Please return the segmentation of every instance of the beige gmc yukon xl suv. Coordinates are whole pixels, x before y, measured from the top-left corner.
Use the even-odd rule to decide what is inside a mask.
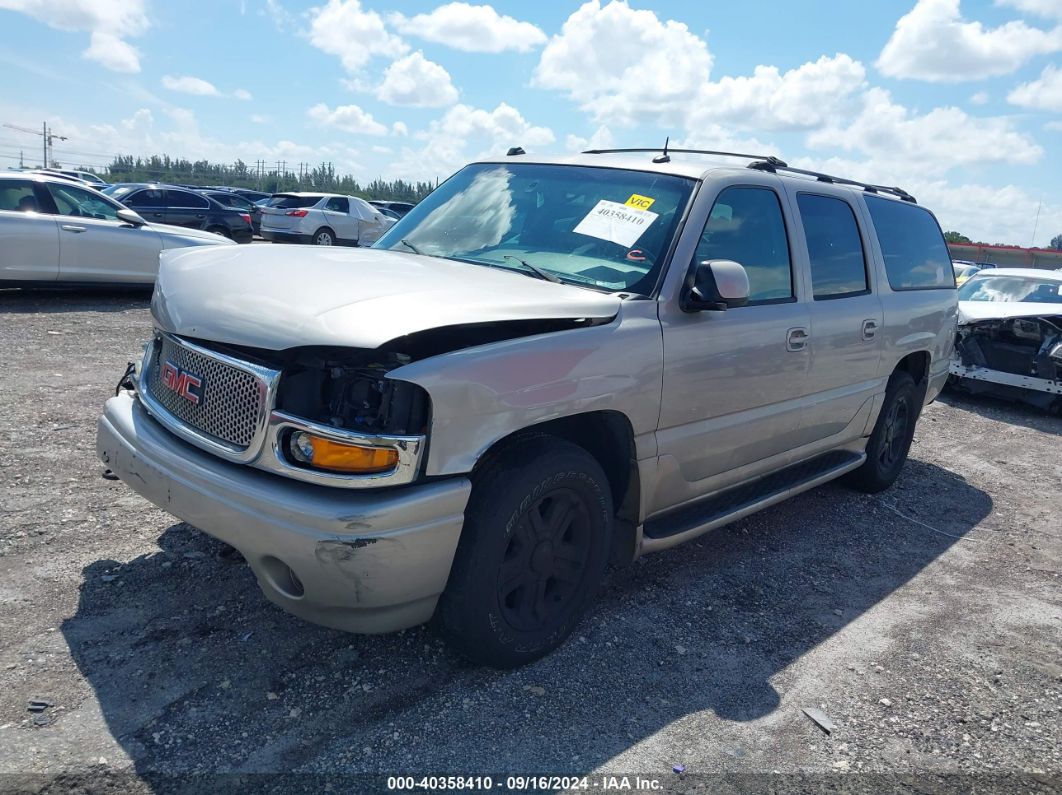
[[[269,600],[307,620],[355,632],[388,632],[434,619],[444,636],[475,661],[508,668],[538,658],[562,642],[586,611],[608,566],[676,545],[838,476],[864,492],[889,488],[903,466],[920,411],[946,380],[957,320],[952,264],[936,219],[903,191],[792,169],[776,158],[703,156],[641,150],[537,159],[516,148],[506,158],[469,165],[440,186],[368,250],[236,246],[164,253],[152,303],[155,334],[98,421],[98,455],[125,483],[158,506],[240,550]]]

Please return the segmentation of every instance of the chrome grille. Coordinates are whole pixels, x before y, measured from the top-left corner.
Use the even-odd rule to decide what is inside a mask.
[[[268,386],[259,377],[203,353],[186,347],[167,336],[161,336],[156,341],[147,381],[151,397],[176,420],[193,430],[245,451],[249,447],[265,421]],[[190,372],[201,379],[200,400],[194,403],[166,387],[161,380],[162,365],[168,361],[181,371]]]

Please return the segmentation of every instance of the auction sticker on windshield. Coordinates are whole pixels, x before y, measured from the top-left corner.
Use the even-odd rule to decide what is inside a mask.
[[[573,231],[577,233],[612,242],[630,248],[659,216],[657,213],[602,199],[579,223]]]

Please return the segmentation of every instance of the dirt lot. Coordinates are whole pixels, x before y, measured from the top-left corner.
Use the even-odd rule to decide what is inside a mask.
[[[94,454],[95,421],[103,402],[151,329],[146,295],[0,292],[0,775],[0,789],[165,789],[185,774],[338,773],[642,774],[670,789],[752,789],[747,773],[802,773],[809,789],[863,780],[882,792],[903,773],[945,789],[978,779],[986,789],[1056,792],[1062,775],[1062,454],[1062,421],[1018,406],[948,396],[925,411],[906,470],[895,488],[876,498],[831,485],[612,575],[596,610],[561,651],[523,670],[503,673],[469,667],[423,628],[383,637],[351,636],[305,624],[265,602],[249,570],[220,544],[158,510],[118,482],[104,480]],[[817,706],[837,725],[828,736],[802,713]],[[1044,773],[1018,785],[1002,773]],[[40,713],[27,709],[32,698],[49,702]]]

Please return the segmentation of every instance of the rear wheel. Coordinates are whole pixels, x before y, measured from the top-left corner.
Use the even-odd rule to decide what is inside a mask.
[[[335,239],[334,232],[328,228],[321,228],[316,231],[312,238],[313,245],[326,246],[331,246],[335,245]]]
[[[919,411],[919,391],[911,375],[905,371],[896,371],[889,380],[883,406],[866,448],[867,458],[863,465],[848,475],[846,479],[847,483],[858,490],[870,493],[879,492],[894,484],[906,460],[912,440]]]
[[[610,553],[613,516],[611,494],[606,476],[597,461],[582,448],[560,439],[544,436],[527,438],[509,446],[475,476],[460,542],[446,590],[440,600],[436,619],[446,639],[462,653],[476,662],[500,668],[511,668],[531,662],[560,645],[575,627],[600,585]]]
[[[227,238],[232,239],[232,236],[229,230],[223,227],[215,226],[211,226],[206,231],[216,234],[220,235]]]

